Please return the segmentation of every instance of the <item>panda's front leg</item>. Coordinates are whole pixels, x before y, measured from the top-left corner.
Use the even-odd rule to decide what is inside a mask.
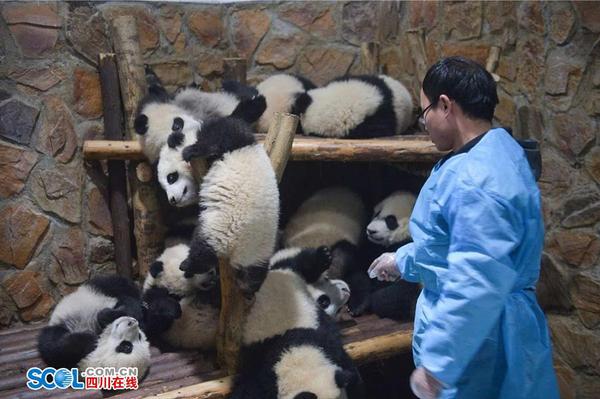
[[[216,252],[208,242],[204,234],[201,224],[199,222],[194,231],[192,240],[190,244],[190,250],[188,256],[180,265],[179,269],[185,272],[184,277],[189,278],[196,274],[202,274],[207,273],[218,267],[218,258]]]

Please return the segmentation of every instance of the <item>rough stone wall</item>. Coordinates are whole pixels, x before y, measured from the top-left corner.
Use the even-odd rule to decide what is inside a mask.
[[[302,3],[287,2],[223,5],[169,3],[2,3],[0,11],[0,290],[0,327],[45,318],[59,298],[95,274],[114,270],[111,224],[107,206],[106,179],[102,163],[84,163],[81,153],[82,141],[102,136],[101,102],[96,64],[97,52],[110,51],[110,18],[125,13],[136,15],[143,55],[170,89],[196,81],[208,90],[218,87],[223,70],[222,57],[245,56],[249,63],[249,82],[256,82],[276,71],[298,72],[320,83],[346,72],[359,73],[359,43],[376,39],[382,42],[381,64],[386,72],[406,83],[417,96],[421,69],[444,55],[461,54],[485,63],[492,45],[501,49],[498,65],[500,104],[496,113],[497,122],[513,126],[517,135],[541,140],[545,168],[541,180],[546,226],[546,245],[538,295],[548,315],[555,347],[556,365],[564,398],[596,398],[600,389],[600,166],[599,128],[600,104],[600,5],[593,2],[417,2],[394,4],[342,1]],[[408,40],[407,32],[422,32],[424,39],[421,51]]]

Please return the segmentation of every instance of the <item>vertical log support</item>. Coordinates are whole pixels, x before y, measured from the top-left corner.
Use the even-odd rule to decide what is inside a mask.
[[[247,67],[246,63],[246,59],[242,58],[224,58],[224,71],[223,80],[232,80],[237,81],[243,84],[246,84],[246,71]]]
[[[150,265],[161,252],[164,244],[164,226],[158,200],[158,186],[150,165],[144,161],[129,163],[129,181],[131,190],[134,221],[134,233],[137,246],[137,274],[142,276],[146,274]],[[140,53],[138,34],[135,19],[131,16],[119,16],[112,21],[113,41],[114,48],[117,58],[121,91],[126,119],[125,128],[129,139],[138,139],[133,129],[133,122],[135,118],[136,107],[147,91],[141,51]]]
[[[127,198],[127,187],[125,161],[108,160],[109,200],[113,230],[116,268],[119,275],[131,278],[133,274],[132,266],[130,225]],[[115,54],[99,54],[98,60],[103,104],[104,125],[105,139],[110,140],[122,140],[123,117],[119,86],[119,82]]]
[[[367,42],[361,44],[360,61],[361,69],[363,74],[375,75],[379,73],[380,61],[380,44],[377,42]]]
[[[220,259],[219,265],[220,269],[221,293],[222,300],[217,343],[218,360],[220,365],[227,370],[229,374],[235,374],[237,367],[238,355],[242,340],[245,318],[251,305],[242,295],[235,281],[233,270],[226,259]],[[290,155],[293,140],[299,119],[297,116],[289,114],[276,114],[270,127],[264,143],[265,149],[271,160],[278,181],[280,181]]]

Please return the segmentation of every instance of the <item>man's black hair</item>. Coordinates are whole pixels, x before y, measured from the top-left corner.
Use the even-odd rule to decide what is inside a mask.
[[[496,84],[491,74],[475,61],[459,56],[443,58],[430,67],[423,81],[422,87],[425,94],[432,104],[436,104],[439,99],[440,95],[444,94],[459,104],[466,115],[473,118],[491,121],[493,117],[495,107],[498,103]]]

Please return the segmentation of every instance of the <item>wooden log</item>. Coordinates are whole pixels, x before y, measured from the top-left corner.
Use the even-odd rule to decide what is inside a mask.
[[[500,55],[500,47],[496,46],[492,46],[488,55],[488,57],[486,61],[486,70],[492,74],[492,76],[497,83],[500,79],[500,78],[496,73],[495,75],[495,71],[497,67]]]
[[[221,288],[221,308],[217,340],[217,359],[219,364],[231,374],[235,373],[237,369],[239,350],[242,342],[243,328],[251,303],[244,298],[236,282],[234,270],[226,259],[219,259],[219,265]],[[269,156],[278,181],[280,181],[287,163],[299,118],[295,115],[276,113],[264,143],[265,150]]]
[[[133,274],[132,267],[130,224],[127,200],[127,185],[126,166],[124,161],[114,160],[108,160],[108,167],[109,204],[113,229],[116,268],[119,275],[131,278]],[[98,61],[103,107],[105,137],[109,140],[122,140],[123,119],[118,76],[115,54],[104,54],[99,54]]]
[[[386,359],[398,354],[407,352],[411,349],[412,331],[401,331],[361,341],[350,343],[345,345],[345,349],[357,365],[366,364],[376,360]],[[157,395],[155,399],[185,399],[226,398],[230,392],[232,387],[232,377],[226,377],[217,380],[205,382],[161,394]]]
[[[263,145],[271,160],[273,168],[276,173],[278,181],[281,181],[285,167],[290,157],[296,129],[299,122],[299,117],[291,114],[276,113],[272,121],[267,134],[264,139]]]
[[[438,151],[428,137],[423,135],[415,136],[397,136],[385,138],[344,140],[340,139],[328,139],[312,137],[298,136],[294,138],[290,160],[295,161],[330,161],[363,162],[371,161],[378,162],[399,162],[432,163],[440,159],[446,153]],[[126,142],[93,140],[89,140],[84,143],[83,151],[85,159],[124,159],[135,160],[144,159],[140,144],[132,141]],[[256,134],[259,142],[264,140],[265,134]]]
[[[224,69],[223,80],[232,80],[237,81],[243,84],[246,84],[246,74],[247,68],[246,63],[246,59],[242,58],[224,58]]]
[[[380,44],[377,42],[367,42],[361,44],[360,59],[360,64],[361,70],[363,74],[375,75],[379,73],[380,59]]]
[[[146,161],[129,163],[129,178],[134,218],[134,232],[137,249],[137,273],[142,276],[146,274],[150,265],[162,251],[164,243],[164,235],[165,231],[158,199],[158,185],[156,179],[150,173],[150,179],[147,172],[152,170],[150,166]],[[135,118],[136,107],[145,94],[147,89],[136,24],[133,16],[119,16],[112,20],[113,42],[118,64],[120,84],[126,118],[125,128],[127,137],[131,140],[136,137],[133,127],[133,122]],[[139,179],[144,176],[144,181]]]

